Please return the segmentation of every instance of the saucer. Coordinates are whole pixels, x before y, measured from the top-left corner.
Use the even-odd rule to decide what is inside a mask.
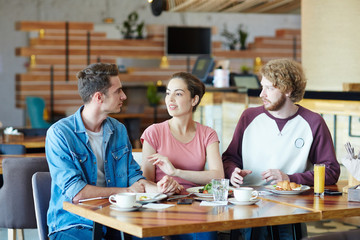
[[[110,208],[118,211],[124,211],[122,212],[129,211],[135,211],[142,207],[142,205],[138,203],[134,203],[136,204],[132,207],[130,208],[122,208],[118,207],[114,204],[111,205]]]
[[[238,205],[251,205],[257,203],[259,201],[261,200],[257,198],[252,200],[246,201],[238,201],[234,198],[229,198],[228,201],[233,204]]]

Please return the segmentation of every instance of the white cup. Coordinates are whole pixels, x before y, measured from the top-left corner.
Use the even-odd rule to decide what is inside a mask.
[[[109,198],[109,202],[115,205],[120,208],[131,208],[135,205],[136,199],[136,193],[117,193],[119,194],[111,195]]]
[[[235,188],[234,191],[234,196],[237,201],[249,201],[253,200],[257,198],[259,194],[258,191],[257,191],[250,187],[242,187],[238,188]]]

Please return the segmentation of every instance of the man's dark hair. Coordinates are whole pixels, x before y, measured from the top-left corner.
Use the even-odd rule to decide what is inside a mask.
[[[116,64],[100,63],[96,63],[88,66],[84,69],[77,73],[78,83],[78,90],[81,97],[84,103],[89,103],[94,93],[99,92],[106,94],[111,85],[110,80],[110,76],[117,76],[119,73],[118,68]]]

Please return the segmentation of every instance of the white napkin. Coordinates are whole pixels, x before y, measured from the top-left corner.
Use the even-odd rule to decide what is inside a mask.
[[[17,129],[13,129],[13,127],[6,127],[8,128],[4,129],[4,134],[15,135],[19,135],[20,134]]]
[[[228,202],[226,201],[202,201],[200,204],[200,206],[223,206],[228,204]]]
[[[142,206],[143,208],[154,209],[164,209],[175,206],[174,204],[165,204],[153,203],[150,203],[146,204]]]
[[[347,156],[347,157],[342,158],[342,163],[353,177],[357,180],[360,181],[360,159],[354,159]]]

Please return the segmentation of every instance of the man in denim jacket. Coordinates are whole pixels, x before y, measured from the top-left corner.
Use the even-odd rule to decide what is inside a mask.
[[[47,218],[49,229],[49,239],[91,239],[93,223],[89,220],[63,210],[62,206],[64,201],[77,203],[82,199],[98,197],[105,197],[122,192],[160,192],[172,194],[181,189],[177,182],[167,176],[158,184],[145,180],[139,166],[133,158],[131,145],[124,125],[112,118],[108,117],[108,113],[117,113],[121,111],[122,104],[127,98],[123,90],[118,74],[118,67],[114,64],[97,63],[89,66],[77,74],[79,93],[84,103],[76,113],[53,124],[48,130],[46,140],[46,154],[52,179],[51,196]],[[116,238],[120,233],[109,228],[104,233],[106,239]]]

